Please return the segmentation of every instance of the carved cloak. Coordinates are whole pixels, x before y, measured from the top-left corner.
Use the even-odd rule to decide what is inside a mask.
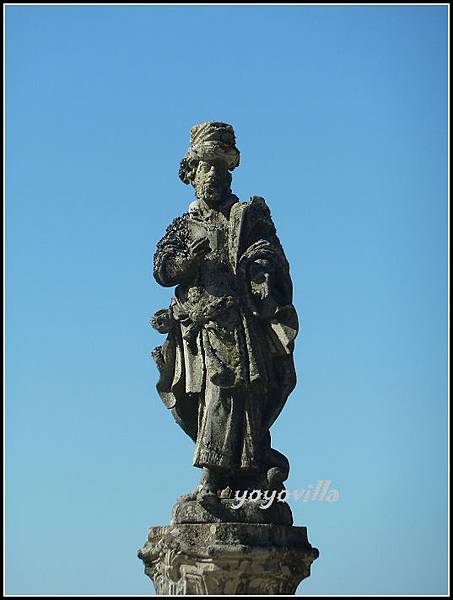
[[[271,440],[267,432],[279,414],[296,382],[293,360],[294,340],[298,331],[298,318],[292,302],[292,285],[288,264],[274,227],[268,207],[262,198],[253,196],[250,202],[233,201],[228,217],[228,229],[225,247],[228,276],[234,284],[234,293],[220,297],[219,306],[210,309],[213,314],[198,320],[195,309],[191,311],[187,298],[196,291],[196,286],[178,285],[170,307],[172,327],[164,344],[153,353],[160,373],[157,389],[162,400],[184,431],[196,442],[198,433],[198,399],[206,387],[206,377],[221,387],[239,386],[243,390],[260,389],[260,394],[253,399],[260,402],[260,437]],[[163,239],[159,242],[154,261],[154,275],[159,283],[166,285],[163,274],[166,262],[177,254],[184,255],[190,242],[191,218],[190,211],[178,219],[169,227]],[[221,314],[234,314],[240,321],[238,345],[241,365],[233,360],[229,370],[228,358],[219,360],[213,343],[212,330],[220,327]],[[220,361],[216,372],[216,360]]]

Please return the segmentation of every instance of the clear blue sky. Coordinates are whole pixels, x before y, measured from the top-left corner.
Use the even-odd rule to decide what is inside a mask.
[[[321,552],[299,594],[442,594],[447,592],[447,172],[447,6],[103,6],[10,6],[6,8],[6,248],[7,586],[8,594],[150,594],[154,591],[136,555],[150,525],[168,524],[175,497],[194,488],[200,472],[192,466],[193,443],[176,425],[156,394],[157,371],[149,352],[163,340],[147,323],[154,311],[169,304],[171,290],[159,287],[152,278],[152,255],[165,227],[192,201],[192,190],[178,180],[178,164],[188,145],[190,126],[208,119],[233,123],[242,163],[234,173],[233,190],[244,201],[253,193],[266,197],[291,266],[295,305],[302,321],[295,354],[299,382],[272,431],[275,446],[291,459],[290,491],[324,479],[341,492],[336,504],[292,502],[295,524],[307,526],[310,541]]]

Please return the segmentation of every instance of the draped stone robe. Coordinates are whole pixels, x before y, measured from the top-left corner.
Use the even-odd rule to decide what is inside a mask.
[[[292,356],[294,340],[298,329],[297,315],[292,304],[292,286],[287,262],[264,199],[254,196],[250,202],[241,202],[232,194],[220,208],[210,210],[204,202],[197,200],[190,205],[188,212],[174,221],[158,245],[154,260],[154,276],[160,284],[166,286],[178,284],[168,312],[170,325],[166,342],[153,353],[160,372],[157,388],[162,399],[180,425],[195,441],[194,465],[200,467],[218,467],[232,472],[269,469],[273,466],[287,467],[286,457],[271,448],[269,429],[281,410],[296,381]],[[210,249],[200,262],[197,270],[186,274],[182,268],[180,277],[169,276],[173,266],[188,259],[188,249],[193,240],[208,237]]]

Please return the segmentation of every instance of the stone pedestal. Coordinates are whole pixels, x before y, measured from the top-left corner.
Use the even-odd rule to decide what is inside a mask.
[[[242,506],[238,507],[237,500],[231,499],[220,499],[208,507],[204,507],[198,502],[194,500],[187,500],[184,496],[179,498],[172,511],[171,524],[181,524],[216,523],[220,522],[227,523],[263,523],[281,525],[292,525],[293,521],[292,512],[287,502],[274,502],[269,508],[265,509],[260,508],[258,502],[249,501],[245,501]]]
[[[291,595],[303,579],[309,576],[311,564],[320,553],[308,543],[306,528],[287,525],[256,523],[219,523],[181,523],[149,529],[148,541],[137,553],[145,565],[145,573],[152,579],[158,595],[242,595],[272,595],[276,594]]]

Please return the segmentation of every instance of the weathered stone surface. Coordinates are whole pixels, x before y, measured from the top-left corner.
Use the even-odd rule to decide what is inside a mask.
[[[238,508],[233,508],[239,504],[233,499],[221,499],[211,507],[205,508],[196,500],[183,500],[176,503],[173,509],[171,523],[176,524],[187,523],[191,524],[200,523],[205,523],[226,522],[233,523],[237,522],[254,523],[272,523],[284,525],[292,525],[293,521],[290,506],[285,502],[278,502],[274,503],[268,508],[264,509],[260,508],[258,503],[246,501],[243,505]]]
[[[138,554],[145,564],[145,572],[152,580],[158,594],[173,595],[206,594],[236,595],[241,594],[294,594],[299,583],[310,574],[311,564],[320,553],[308,543],[306,527],[295,527],[269,524],[219,523],[215,524],[184,524],[150,528],[147,542]]]
[[[299,583],[310,574],[310,566],[320,553],[308,543],[306,527],[294,527],[291,511],[284,499],[285,483],[289,473],[289,460],[272,446],[270,429],[283,408],[296,383],[293,355],[295,339],[298,333],[298,318],[292,302],[292,283],[288,263],[265,199],[252,195],[249,202],[241,202],[231,191],[231,171],[239,165],[239,152],[232,126],[221,122],[208,122],[193,126],[190,135],[190,146],[180,165],[179,175],[182,181],[193,186],[196,195],[186,212],[174,219],[159,242],[154,256],[153,273],[159,285],[176,288],[169,307],[158,310],[150,320],[154,328],[168,337],[152,354],[159,371],[158,393],[178,424],[195,444],[193,465],[202,470],[200,482],[196,489],[180,497],[173,509],[171,526],[150,527],[147,544],[138,553],[145,565],[145,571],[153,581],[158,594],[294,594]],[[235,499],[245,492],[256,493],[256,499],[279,493],[280,500],[263,509],[249,495],[240,508],[234,510]]]
[[[296,382],[293,360],[294,341],[298,331],[298,319],[292,300],[292,283],[286,258],[265,200],[258,196],[251,196],[250,202],[241,202],[231,191],[231,172],[240,162],[232,126],[221,122],[206,122],[191,128],[190,146],[180,165],[180,177],[184,183],[193,185],[196,197],[185,213],[173,221],[158,244],[154,259],[154,277],[161,286],[176,288],[169,308],[158,310],[150,321],[156,330],[167,335],[166,341],[152,352],[160,374],[157,390],[177,422],[195,443],[193,464],[203,470],[196,498],[211,503],[226,488],[233,490],[255,489],[267,490],[282,489],[289,472],[289,463],[286,457],[271,446],[270,428],[280,413]]]

